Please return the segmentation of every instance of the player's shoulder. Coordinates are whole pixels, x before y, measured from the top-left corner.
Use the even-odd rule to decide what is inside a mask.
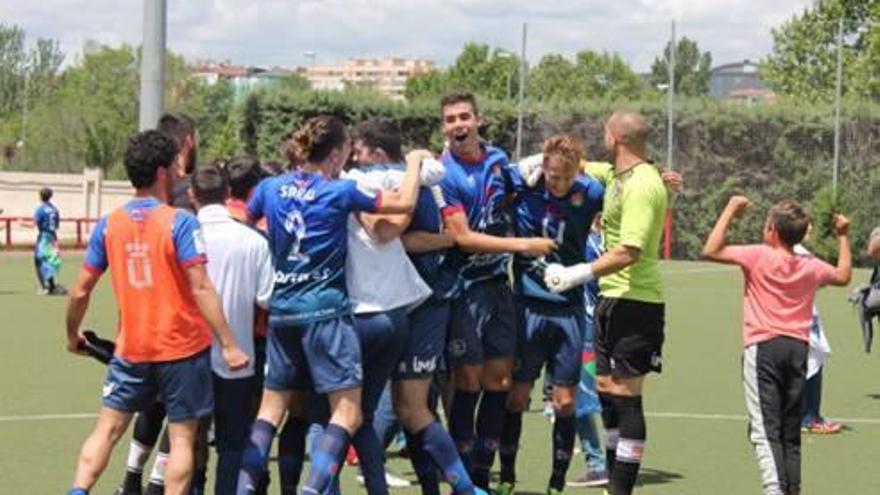
[[[502,149],[498,147],[491,145],[486,145],[485,150],[485,161],[488,163],[493,163],[501,161],[505,163],[509,162],[509,157],[507,153]]]

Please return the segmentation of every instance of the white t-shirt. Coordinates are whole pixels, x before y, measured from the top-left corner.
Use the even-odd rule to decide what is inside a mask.
[[[815,375],[822,367],[827,360],[831,351],[830,345],[821,322],[817,306],[814,304],[812,309],[813,313],[813,319],[810,334],[810,342],[808,356],[807,377],[808,379]],[[796,244],[793,250],[795,254],[802,256],[813,256],[812,253],[800,244]]]
[[[399,238],[386,243],[381,243],[371,238],[359,221],[356,215],[351,214],[348,221],[348,252],[346,262],[346,277],[348,294],[355,314],[387,311],[403,307],[414,307],[430,297],[432,292],[429,286],[423,281],[407,255]],[[346,178],[355,181],[361,186],[370,190],[399,188],[404,175],[404,170],[385,166],[371,166],[364,169],[353,169],[347,173]]]
[[[266,309],[273,289],[274,275],[268,243],[265,237],[255,230],[233,219],[223,205],[208,205],[197,212],[205,242],[207,260],[207,272],[221,299],[223,312],[237,344],[250,357],[250,363],[246,368],[234,371],[228,369],[216,340],[212,344],[211,361],[213,372],[225,379],[247,378],[254,375],[254,330],[255,304]]]

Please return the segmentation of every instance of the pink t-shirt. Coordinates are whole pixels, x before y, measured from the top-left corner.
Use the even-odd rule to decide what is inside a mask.
[[[787,336],[809,343],[809,333],[812,320],[812,309],[816,291],[834,280],[835,268],[814,256],[792,255],[766,245],[730,246],[727,251],[733,258],[733,262],[742,268],[745,278],[743,338],[745,347],[781,336]]]

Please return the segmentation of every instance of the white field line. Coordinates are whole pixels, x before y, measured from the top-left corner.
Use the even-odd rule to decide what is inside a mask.
[[[650,418],[667,419],[725,421],[735,421],[742,422],[747,420],[746,415],[701,413],[669,412],[645,412],[646,416]],[[98,415],[94,413],[72,413],[68,414],[50,414],[28,415],[18,415],[0,416],[0,422],[54,421],[61,420],[71,420],[94,419]],[[829,418],[847,424],[880,425],[880,418],[835,418]]]

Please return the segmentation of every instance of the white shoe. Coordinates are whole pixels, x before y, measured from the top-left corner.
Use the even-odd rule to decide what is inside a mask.
[[[405,479],[396,476],[386,471],[385,475],[386,483],[389,488],[406,488],[411,486],[411,482]],[[356,478],[361,485],[365,485],[365,480],[363,474],[358,474]]]

